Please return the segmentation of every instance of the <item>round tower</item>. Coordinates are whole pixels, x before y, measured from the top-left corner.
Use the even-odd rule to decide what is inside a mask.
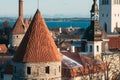
[[[37,11],[31,23],[31,24],[28,29],[19,47],[16,52],[16,53],[13,59],[14,65],[13,80],[45,80],[61,80],[61,56],[54,42],[54,41],[51,36],[43,18],[42,17],[42,16],[38,9]]]

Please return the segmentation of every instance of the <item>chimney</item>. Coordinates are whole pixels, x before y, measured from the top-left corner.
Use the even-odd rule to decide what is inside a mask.
[[[22,20],[23,18],[23,0],[19,0],[19,18],[21,15]]]

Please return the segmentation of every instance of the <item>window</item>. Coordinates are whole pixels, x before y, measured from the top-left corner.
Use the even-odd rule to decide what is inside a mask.
[[[107,32],[107,24],[105,22],[104,27],[105,32]]]
[[[109,4],[109,0],[102,0],[102,5],[106,5]]]
[[[106,14],[106,17],[108,17],[108,14]]]
[[[16,73],[16,65],[14,68],[14,73]]]
[[[104,17],[104,14],[102,14],[102,17]]]
[[[99,46],[97,46],[97,52],[99,52]]]
[[[61,67],[59,65],[59,72],[61,72]]]
[[[90,52],[92,52],[92,45],[90,45]]]
[[[46,67],[45,68],[45,73],[49,74],[50,72],[50,67],[48,66]]]
[[[116,22],[116,27],[118,27],[118,22]]]
[[[27,74],[31,74],[31,67],[27,67]]]

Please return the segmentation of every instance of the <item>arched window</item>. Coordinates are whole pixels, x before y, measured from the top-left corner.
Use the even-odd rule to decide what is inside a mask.
[[[105,32],[107,32],[107,24],[105,22],[104,27]]]
[[[99,52],[99,46],[97,44],[97,52]]]
[[[116,27],[118,27],[118,22],[116,22]]]

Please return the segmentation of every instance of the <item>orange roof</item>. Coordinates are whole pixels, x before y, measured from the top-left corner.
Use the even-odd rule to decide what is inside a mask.
[[[92,73],[95,74],[96,73],[105,72],[106,70],[106,63],[102,63],[102,62],[94,60],[86,56],[82,55],[79,53],[64,52],[61,52],[62,54],[70,58],[71,59],[72,59],[78,63],[79,63],[83,66],[74,67],[70,67],[71,65],[78,66],[73,62],[71,60],[71,64],[69,63],[67,62],[69,61],[64,61],[63,59],[62,63],[62,76],[65,77],[76,77],[86,75],[88,75]]]
[[[18,48],[18,49],[13,59],[16,62],[52,62],[61,61],[61,56],[54,42],[54,41],[51,36],[48,29],[42,16],[40,12],[39,11],[38,9],[27,31],[19,47]]]
[[[28,19],[24,19],[24,24],[26,29],[28,29],[29,25],[28,21],[26,20]]]
[[[120,36],[110,36],[107,38],[109,38],[108,47],[109,45],[109,50],[120,50]]]
[[[5,44],[0,44],[0,53],[6,53],[7,52],[7,48]]]
[[[13,29],[12,34],[24,34],[25,32],[23,27],[24,25],[23,21],[21,17],[18,17],[18,18],[15,24],[14,25]]]

